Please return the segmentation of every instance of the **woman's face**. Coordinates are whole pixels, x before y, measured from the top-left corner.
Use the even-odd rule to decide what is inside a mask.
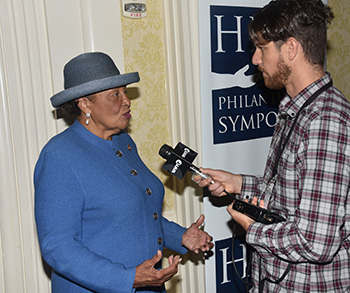
[[[127,128],[131,117],[130,108],[131,103],[126,94],[126,86],[119,87],[107,90],[91,95],[88,100],[86,97],[78,99],[81,104],[87,108],[81,108],[83,112],[80,116],[80,122],[96,135],[104,139],[111,139],[113,135],[118,133]],[[86,117],[84,114],[90,113],[89,125],[85,125]]]

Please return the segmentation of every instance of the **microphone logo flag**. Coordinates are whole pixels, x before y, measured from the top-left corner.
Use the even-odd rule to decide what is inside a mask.
[[[178,178],[182,179],[187,171],[189,170],[192,164],[198,153],[194,151],[180,142],[179,142],[174,149],[167,145],[163,145],[159,151],[160,156],[167,160],[164,165],[163,169]]]

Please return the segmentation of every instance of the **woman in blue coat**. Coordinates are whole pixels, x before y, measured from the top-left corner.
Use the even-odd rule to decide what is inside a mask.
[[[126,94],[126,85],[139,81],[138,72],[121,74],[110,57],[103,53],[94,52],[79,55],[66,64],[64,69],[65,89],[52,97],[51,102],[54,107],[62,107],[77,115],[77,119],[72,126],[51,139],[42,150],[36,166],[34,175],[35,193],[35,212],[39,241],[43,257],[53,269],[52,278],[52,292],[164,292],[164,283],[176,274],[178,265],[181,260],[179,256],[169,257],[169,267],[162,269],[160,265],[164,246],[181,254],[187,253],[187,249],[197,252],[209,250],[213,245],[208,234],[199,229],[204,220],[203,214],[190,228],[186,229],[162,217],[162,208],[164,193],[163,184],[146,166],[139,157],[135,143],[124,130],[128,127],[131,116],[130,111],[130,102]]]

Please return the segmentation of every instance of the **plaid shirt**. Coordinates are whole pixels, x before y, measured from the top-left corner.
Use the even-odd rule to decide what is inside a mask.
[[[288,221],[269,225],[254,222],[247,231],[246,240],[255,250],[253,258],[253,273],[252,278],[254,285],[252,292],[258,292],[258,284],[261,279],[268,278],[275,281],[281,277],[291,262],[291,268],[280,284],[265,282],[264,292],[350,292],[350,201],[349,197],[350,179],[350,103],[334,86],[323,92],[307,107],[301,113],[279,161],[275,183],[270,183],[278,146],[281,139],[285,140],[296,114],[306,100],[321,87],[332,80],[327,72],[323,77],[302,91],[294,99],[286,95],[280,105],[279,114],[286,114],[287,118],[278,120],[271,143],[264,176],[260,177],[243,175],[242,197],[255,196],[262,199],[269,197],[268,208],[284,216]]]

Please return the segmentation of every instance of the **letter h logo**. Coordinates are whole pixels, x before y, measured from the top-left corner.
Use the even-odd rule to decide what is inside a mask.
[[[234,245],[235,243],[234,252],[234,261],[232,258],[232,239],[230,238],[215,242],[216,270],[216,283],[217,293],[224,292],[244,292],[244,283],[238,278],[242,278],[246,281],[247,280],[246,271],[247,264],[246,261],[246,247],[245,243],[238,238],[235,238]],[[235,265],[240,277],[237,274],[233,266]]]

